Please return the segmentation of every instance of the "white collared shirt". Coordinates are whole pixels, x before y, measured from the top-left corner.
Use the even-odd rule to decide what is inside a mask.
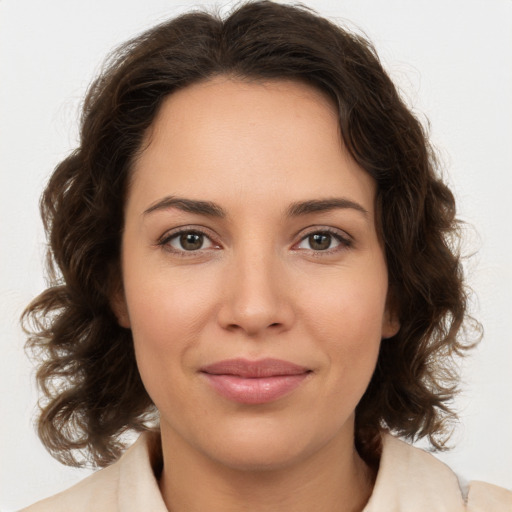
[[[512,512],[512,492],[497,486],[481,482],[471,482],[466,493],[462,491],[455,473],[446,465],[428,453],[388,434],[383,434],[383,449],[379,468],[373,492],[363,512]],[[149,447],[150,433],[144,433],[116,463],[93,474],[69,489],[26,508],[20,512],[168,512],[162,497],[150,460]]]

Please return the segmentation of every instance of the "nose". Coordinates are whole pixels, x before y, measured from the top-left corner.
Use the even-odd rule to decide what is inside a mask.
[[[294,312],[291,301],[291,291],[281,262],[271,255],[264,255],[258,252],[253,254],[238,257],[226,270],[225,287],[222,294],[222,303],[218,313],[218,320],[221,327],[229,331],[242,332],[247,336],[256,337],[271,332],[275,333],[288,330],[294,322]]]

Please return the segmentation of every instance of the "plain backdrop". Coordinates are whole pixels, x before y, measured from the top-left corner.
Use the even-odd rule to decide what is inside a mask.
[[[431,135],[445,164],[447,179],[454,189],[459,203],[459,216],[473,226],[465,249],[476,254],[467,264],[469,282],[479,299],[473,301],[474,312],[484,325],[485,335],[482,344],[463,368],[463,393],[457,403],[461,414],[461,425],[454,437],[456,449],[440,457],[468,479],[481,479],[512,488],[512,260],[512,0],[311,0],[306,4],[327,16],[363,30],[375,44],[385,66],[418,116],[431,122]],[[51,0],[0,0],[0,382],[0,511],[10,511],[58,491],[83,478],[87,471],[67,468],[54,461],[39,443],[33,427],[37,394],[33,381],[33,370],[23,351],[24,338],[17,320],[25,305],[44,288],[43,267],[45,242],[38,213],[38,199],[51,170],[76,145],[78,112],[85,89],[109,50],[145,28],[198,5],[193,1],[157,0]],[[223,12],[232,4],[217,2]]]

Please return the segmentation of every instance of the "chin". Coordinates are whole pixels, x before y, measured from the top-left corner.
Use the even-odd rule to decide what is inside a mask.
[[[217,450],[214,455],[216,462],[221,464],[225,467],[241,472],[272,472],[286,469],[303,459],[306,456],[296,446],[290,447],[262,441],[261,443],[235,443],[227,449]]]
[[[238,471],[251,472],[263,472],[276,471],[288,468],[306,459],[316,452],[324,445],[328,443],[328,439],[317,439],[305,431],[300,430],[266,425],[257,425],[253,422],[251,426],[236,428],[234,432],[222,434],[217,440],[211,439],[215,443],[211,448],[209,456],[224,466]]]

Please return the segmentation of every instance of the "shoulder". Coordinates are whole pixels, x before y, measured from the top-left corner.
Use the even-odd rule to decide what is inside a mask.
[[[512,512],[512,491],[484,482],[474,481],[469,484],[469,488],[467,504],[467,512],[486,512],[490,511],[495,512]]]
[[[512,511],[512,492],[499,487],[481,482],[471,482],[467,493],[462,490],[456,475],[448,466],[429,453],[413,446],[388,434],[383,434],[383,447],[380,465],[373,493],[364,512],[405,511],[425,512],[434,510],[438,512],[499,512]]]
[[[116,463],[91,475],[70,488],[62,492],[38,502],[24,509],[19,512],[79,512],[93,510],[98,510],[98,512],[106,512],[117,511],[116,504],[119,483],[120,465],[121,460]]]
[[[60,493],[36,503],[19,512],[128,512],[140,510],[150,510],[154,512],[166,512],[152,467],[150,453],[150,433],[142,434],[116,463],[91,475],[72,487]]]

